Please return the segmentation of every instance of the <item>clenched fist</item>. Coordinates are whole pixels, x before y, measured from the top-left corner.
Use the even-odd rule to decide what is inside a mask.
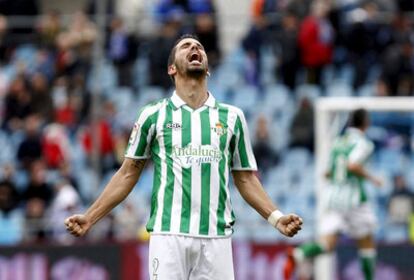
[[[300,230],[303,223],[303,219],[298,216],[294,214],[288,214],[283,216],[277,221],[276,228],[284,235],[289,236],[287,237],[292,237]]]
[[[91,223],[85,215],[76,214],[78,215],[73,215],[69,217],[65,220],[66,229],[73,235],[78,237],[81,236],[85,235],[86,233],[90,228],[92,224]]]

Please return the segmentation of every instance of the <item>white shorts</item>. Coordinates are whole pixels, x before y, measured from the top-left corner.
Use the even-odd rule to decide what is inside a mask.
[[[377,225],[377,220],[375,215],[372,209],[369,205],[365,203],[346,211],[337,211],[330,209],[325,213],[324,213],[320,222],[319,235],[326,235],[339,233],[343,233],[349,235],[350,237],[358,239],[374,233]]]
[[[201,238],[177,235],[152,234],[150,238],[149,249],[149,272],[151,280],[234,280],[231,238]]]

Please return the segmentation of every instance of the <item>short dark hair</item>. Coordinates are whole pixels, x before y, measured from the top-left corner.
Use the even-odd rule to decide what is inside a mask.
[[[350,127],[361,128],[365,126],[368,120],[368,114],[367,110],[361,108],[353,111],[350,117],[349,121],[349,125]]]
[[[194,39],[198,41],[200,41],[198,37],[196,35],[192,34],[184,34],[178,38],[175,42],[172,49],[171,50],[168,59],[168,63],[167,68],[173,64],[175,63],[176,46],[183,40],[189,38]],[[174,77],[170,76],[173,82],[174,82]]]

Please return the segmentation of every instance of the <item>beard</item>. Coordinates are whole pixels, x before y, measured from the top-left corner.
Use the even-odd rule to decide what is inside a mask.
[[[176,67],[177,67],[177,71],[183,76],[186,76],[190,78],[199,79],[204,77],[207,76],[207,72],[208,70],[207,68],[203,66],[199,67],[191,67],[190,65],[186,67],[182,65],[177,64]]]
[[[200,68],[187,68],[186,70],[186,74],[188,77],[195,78],[201,78],[207,75],[207,73],[206,69]]]

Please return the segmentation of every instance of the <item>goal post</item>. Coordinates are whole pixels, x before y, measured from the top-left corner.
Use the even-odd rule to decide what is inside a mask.
[[[315,111],[315,146],[315,165],[315,193],[317,203],[316,212],[317,229],[319,226],[319,222],[323,216],[324,202],[324,188],[326,185],[324,174],[327,168],[331,146],[334,138],[338,134],[345,124],[344,115],[347,116],[350,111],[361,108],[365,109],[370,112],[388,112],[392,111],[397,112],[414,112],[414,97],[324,97],[316,100]],[[334,279],[335,265],[333,257],[328,255],[316,259],[315,266],[315,279],[327,280]]]

